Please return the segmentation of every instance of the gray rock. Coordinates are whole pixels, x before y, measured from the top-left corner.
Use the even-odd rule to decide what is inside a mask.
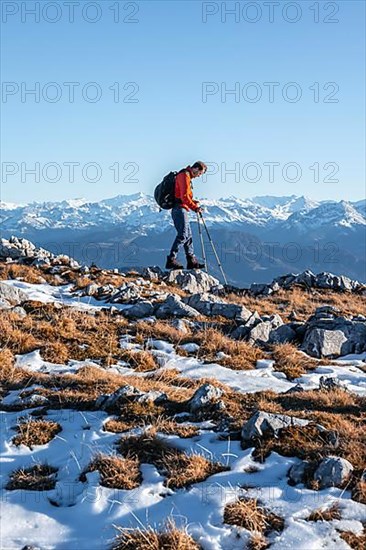
[[[109,300],[112,303],[126,303],[137,300],[140,298],[142,290],[141,285],[139,286],[132,282],[130,282],[122,285],[122,286],[115,290]]]
[[[260,295],[268,295],[270,291],[270,286],[269,284],[261,283],[252,283],[250,286],[250,293],[255,296]]]
[[[276,282],[280,287],[284,288],[288,288],[292,285],[298,274],[290,273],[289,273],[274,279],[273,282]]]
[[[261,318],[257,311],[254,311],[245,323],[245,327],[251,328],[261,322]]]
[[[243,305],[223,302],[219,303],[217,302],[212,305],[211,315],[216,316],[221,316],[230,319],[246,322],[251,317],[252,313]]]
[[[49,258],[39,258],[37,257],[32,261],[31,266],[39,268],[42,267],[47,267],[51,265],[51,262]]]
[[[274,314],[270,315],[264,315],[260,318],[264,321],[270,323],[273,329],[277,328],[283,325],[284,324],[282,318],[277,314]]]
[[[183,334],[187,334],[189,331],[187,324],[184,320],[180,319],[173,319],[170,324],[173,327]]]
[[[136,398],[142,397],[145,393],[130,385],[125,385],[115,391],[114,393],[106,395],[105,394],[98,397],[96,401],[96,408],[104,410],[114,409],[119,407],[119,406],[127,401],[134,401],[138,399]]]
[[[148,279],[153,281],[157,281],[163,278],[164,274],[164,271],[158,266],[148,266],[150,267],[143,268],[142,271],[142,276]]]
[[[354,353],[361,353],[366,350],[366,322],[346,319],[342,317],[322,318],[318,316],[312,316],[307,323],[304,339],[301,349],[310,355],[317,357],[324,357],[335,358],[339,356]],[[329,312],[322,312],[321,315],[329,314]]]
[[[316,278],[315,274],[310,270],[306,270],[295,277],[293,284],[299,284],[304,286],[308,288],[312,288],[314,285]]]
[[[276,292],[280,289],[280,285],[276,282],[273,282],[270,284],[252,283],[249,290],[252,295],[257,296],[267,296],[271,295]]]
[[[336,389],[340,389],[347,390],[347,388],[346,384],[342,381],[335,377],[331,377],[321,376],[319,382],[319,387],[321,390],[330,391]]]
[[[292,323],[288,323],[288,324],[296,334],[296,338],[301,342],[303,342],[307,329],[307,327],[306,323],[300,322],[290,322]]]
[[[250,328],[244,325],[240,325],[233,330],[230,335],[231,338],[237,340],[242,340],[247,338],[250,332]]]
[[[169,272],[166,281],[171,284],[176,284],[186,291],[193,294],[198,293],[209,292],[212,288],[220,285],[219,281],[215,278],[200,270],[193,270],[189,271],[179,270],[174,270]]]
[[[13,305],[17,305],[27,300],[28,300],[28,296],[25,292],[18,288],[8,284],[4,282],[0,282],[0,300],[4,302],[5,304],[8,303]]]
[[[294,341],[296,338],[296,333],[289,325],[283,325],[275,329],[270,332],[269,343],[276,344],[290,342]]]
[[[98,294],[99,288],[97,284],[93,283],[92,283],[88,285],[83,289],[83,295],[88,296],[93,296],[97,294]]]
[[[285,415],[268,413],[259,411],[257,411],[244,425],[241,432],[241,437],[244,442],[248,442],[264,436],[264,435],[277,436],[279,431],[284,428],[287,428],[291,426],[304,426],[310,423],[306,420]]]
[[[278,283],[280,287],[288,289],[297,284],[309,288],[325,288],[340,291],[362,291],[363,285],[357,281],[351,280],[350,278],[343,276],[338,276],[328,272],[323,272],[316,275],[309,270],[308,270],[298,274],[293,274],[295,273],[287,274],[276,278],[272,281]]]
[[[302,385],[298,383],[297,384],[289,389],[285,392],[283,393],[287,394],[298,393],[306,391]]]
[[[163,403],[167,401],[167,395],[163,392],[162,392],[155,390],[151,390],[136,398],[136,401],[140,403],[144,403],[151,402],[149,403],[159,404]]]
[[[221,303],[221,299],[216,296],[205,293],[198,293],[186,298],[184,298],[183,301],[204,315],[209,316],[211,315],[213,303],[217,302]]]
[[[123,315],[127,318],[131,319],[135,319],[147,317],[152,315],[154,311],[154,307],[152,303],[148,301],[141,301],[127,309],[122,311]]]
[[[321,461],[314,474],[314,479],[319,482],[320,489],[332,487],[342,487],[349,478],[353,470],[353,466],[350,462],[343,458],[335,456],[329,456]]]
[[[22,255],[21,251],[17,248],[5,245],[6,240],[5,239],[1,239],[0,248],[0,258],[4,260],[8,258],[16,260],[17,259],[21,257]]]
[[[233,303],[226,302],[216,296],[206,293],[198,293],[184,300],[187,303],[192,307],[201,313],[207,316],[222,316],[226,318],[241,321],[247,321],[252,315],[250,311],[242,305]]]
[[[3,299],[0,298],[0,310],[7,310],[12,308],[11,304],[7,301]]]
[[[290,469],[289,468],[288,475],[289,481],[293,484],[298,485],[296,484],[304,483],[306,474],[309,472],[310,468],[310,464],[308,461],[304,460],[299,463],[293,464]]]
[[[340,315],[340,310],[334,306],[326,305],[325,306],[321,306],[316,308],[314,315],[310,317],[309,321],[317,321],[320,319],[334,319]]]
[[[19,306],[16,306],[12,308],[12,312],[16,313],[18,316],[23,317],[23,318],[27,316],[27,313],[23,307]]]
[[[343,332],[339,330],[327,330],[319,328],[315,328],[308,333],[307,332],[301,349],[312,356],[319,357],[326,357],[333,358],[342,354],[342,347],[345,342],[347,342],[347,338]]]
[[[198,311],[182,301],[178,295],[170,294],[164,302],[157,306],[155,313],[156,317],[160,318],[177,317],[196,317],[200,315]]]
[[[273,329],[272,325],[270,321],[263,321],[256,325],[250,330],[248,338],[250,343],[255,344],[266,344],[269,340],[270,334]]]
[[[84,267],[80,267],[80,265],[75,259],[63,254],[55,255],[49,251],[35,245],[26,239],[13,236],[8,240],[4,239],[0,239],[0,258],[13,260],[21,264],[34,266],[39,268],[51,266],[49,273],[53,274],[61,272],[64,267],[66,266],[74,270],[76,269],[82,272],[86,273],[88,268]]]
[[[68,266],[73,269],[78,269],[80,268],[80,264],[74,259],[64,254],[59,254],[61,255],[54,256],[52,260],[53,265]]]
[[[191,413],[195,413],[199,412],[208,407],[212,407],[219,402],[219,398],[222,396],[223,392],[221,389],[214,386],[210,384],[206,383],[196,390],[196,391],[190,400],[189,400],[187,405],[188,409]]]
[[[98,286],[98,290],[96,298],[100,300],[104,300],[111,297],[113,294],[117,293],[117,289],[111,284],[107,284],[99,287]]]
[[[354,281],[349,278],[345,276],[338,276],[328,272],[323,272],[316,275],[315,286],[319,288],[325,288],[344,291],[345,290],[353,291],[358,289],[361,285],[358,281]]]
[[[261,318],[256,310],[250,316],[243,325],[240,325],[233,330],[230,336],[234,339],[239,340],[248,338],[251,330],[253,328],[262,322]]]

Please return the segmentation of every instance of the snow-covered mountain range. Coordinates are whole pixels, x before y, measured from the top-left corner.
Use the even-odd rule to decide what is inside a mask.
[[[127,228],[145,232],[154,229],[159,232],[166,230],[170,223],[169,212],[160,212],[152,196],[141,193],[130,195],[121,195],[97,202],[89,202],[84,199],[74,199],[57,202],[36,202],[20,205],[4,202],[0,202],[2,230],[24,233],[30,230],[55,229],[86,229],[117,226],[123,225]],[[324,226],[344,227],[350,229],[360,226],[366,226],[366,201],[362,200],[354,203],[343,201],[327,201],[317,202],[306,197],[293,195],[284,197],[267,196],[244,199],[232,197],[215,200],[202,200],[208,225],[232,227],[236,226],[267,229],[282,228],[288,230],[295,228],[299,231],[303,232]]]
[[[238,284],[249,284],[254,281],[266,282],[285,272],[297,272],[310,269],[317,273],[321,271],[330,271],[366,282],[366,199],[356,202],[338,201],[315,201],[303,196],[292,195],[283,197],[266,196],[243,199],[234,197],[200,201],[205,209],[205,218],[230,280]],[[118,267],[165,264],[165,257],[174,236],[174,231],[169,211],[160,211],[153,198],[142,193],[130,195],[121,195],[97,202],[90,202],[84,199],[74,199],[57,202],[36,202],[20,205],[0,202],[1,236],[7,238],[13,235],[25,237],[54,252],[70,254],[83,263],[95,262],[102,267]],[[218,276],[217,267],[214,257],[209,257],[210,269]],[[196,244],[198,244],[197,224],[192,223]]]

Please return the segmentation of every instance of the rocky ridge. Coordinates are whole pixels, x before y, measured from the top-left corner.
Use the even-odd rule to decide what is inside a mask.
[[[226,288],[215,278],[203,271],[197,270],[190,271],[180,270],[165,272],[155,265],[141,270],[132,281],[124,282],[119,288],[111,284],[101,285],[91,283],[81,290],[75,290],[75,295],[88,296],[109,305],[112,311],[115,304],[127,304],[124,309],[114,311],[130,319],[143,319],[149,317],[155,317],[159,319],[179,318],[218,317],[233,321],[227,332],[230,337],[264,347],[274,344],[293,342],[309,355],[318,358],[324,357],[332,359],[343,355],[366,352],[366,316],[359,315],[344,317],[334,306],[320,306],[304,323],[297,320],[285,323],[279,314],[271,315],[259,315],[257,311],[250,311],[245,305],[228,301],[226,297],[227,292],[240,293],[240,289]],[[0,242],[0,260],[9,264],[13,262],[42,269],[51,274],[63,277],[71,270],[87,276],[91,268],[83,266],[68,256],[57,256],[24,239],[13,238],[8,241],[3,238]],[[296,285],[306,290],[315,288],[328,289],[339,292],[347,292],[366,295],[366,287],[358,282],[329,273],[313,274],[310,270],[300,274],[289,274],[278,278],[268,285],[254,285],[243,294],[256,297],[272,295],[281,289],[289,289]],[[21,307],[27,296],[20,290],[0,283],[0,308]],[[180,292],[173,292],[176,287]]]

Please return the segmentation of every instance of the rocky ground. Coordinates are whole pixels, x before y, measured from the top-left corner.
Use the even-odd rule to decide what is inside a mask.
[[[1,479],[2,501],[1,547],[12,549],[159,549],[282,549],[295,547],[301,550],[364,548],[366,515],[365,435],[366,369],[366,287],[359,282],[325,273],[288,274],[267,285],[254,285],[248,290],[226,287],[202,271],[176,271],[168,273],[152,266],[138,272],[122,273],[84,266],[65,256],[56,256],[21,238],[0,241],[0,315]]]

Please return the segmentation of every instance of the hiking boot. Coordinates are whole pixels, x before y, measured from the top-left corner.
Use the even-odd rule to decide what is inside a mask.
[[[179,263],[176,259],[170,256],[167,256],[167,259],[165,267],[167,269],[183,269],[183,265]]]
[[[188,257],[187,260],[187,269],[200,269],[205,268],[205,264],[204,263],[200,263],[198,259],[194,256],[192,257]]]

